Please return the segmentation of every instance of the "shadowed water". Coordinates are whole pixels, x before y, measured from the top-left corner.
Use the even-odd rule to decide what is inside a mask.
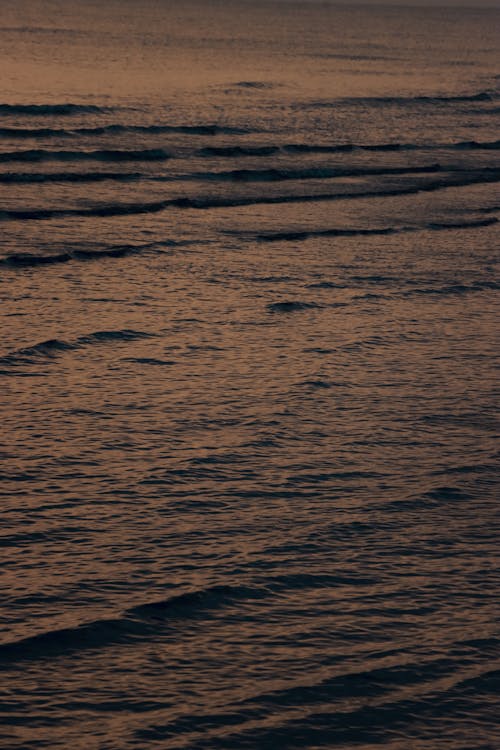
[[[405,750],[495,750],[500,744],[496,702],[500,678],[498,615],[497,392],[499,109],[498,10],[339,7],[324,2],[121,2],[3,1],[0,25],[0,188],[1,408],[0,481],[1,509],[0,746],[13,750],[239,750],[346,748]]]

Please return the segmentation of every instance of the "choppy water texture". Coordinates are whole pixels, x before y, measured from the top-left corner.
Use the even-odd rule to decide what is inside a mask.
[[[2,594],[0,746],[9,750],[239,750],[346,748],[405,750],[493,750],[500,746],[495,699],[499,684],[495,362],[498,302],[499,134],[498,11],[342,8],[315,2],[82,2],[3,0],[0,30],[0,229],[2,464],[1,566]]]

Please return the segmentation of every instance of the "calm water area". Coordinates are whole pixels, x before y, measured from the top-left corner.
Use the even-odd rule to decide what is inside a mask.
[[[500,10],[334,6],[328,2],[276,0],[152,1],[2,0],[0,11],[0,593],[0,747],[10,750],[320,750],[498,750],[500,737],[496,699],[499,686],[498,426],[499,68]]]

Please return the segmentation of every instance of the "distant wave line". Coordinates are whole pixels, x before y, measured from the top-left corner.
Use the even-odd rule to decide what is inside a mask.
[[[57,104],[8,104],[4,103],[0,105],[0,115],[26,115],[49,116],[65,116],[77,114],[97,113],[110,111],[111,108],[97,106],[97,105],[67,103]]]
[[[175,205],[175,201],[166,200],[162,201],[147,203],[122,203],[97,206],[89,208],[45,209],[26,209],[0,210],[0,221],[4,220],[44,220],[61,217],[81,216],[104,217],[127,215],[155,213],[162,211],[170,205]]]
[[[84,346],[101,343],[129,341],[154,337],[155,334],[127,329],[112,331],[98,331],[78,338],[69,342],[58,339],[52,339],[40,342],[32,346],[20,349],[12,353],[0,357],[0,366],[17,366],[38,364],[41,360],[48,360],[61,353],[76,350]]]
[[[276,196],[256,196],[237,198],[179,198],[168,201],[167,205],[183,208],[203,209],[241,207],[246,206],[264,204],[301,203],[372,198],[395,197],[416,194],[423,192],[431,192],[454,187],[462,187],[476,184],[500,182],[500,170],[494,169],[490,171],[486,169],[479,174],[471,175],[458,179],[425,182],[407,187],[364,191]]]
[[[397,96],[379,96],[342,97],[330,100],[322,100],[297,104],[297,107],[310,109],[335,107],[341,104],[348,104],[366,106],[384,106],[388,105],[407,106],[413,104],[448,104],[474,102],[489,102],[494,101],[497,97],[496,92],[486,91],[482,91],[472,94],[441,95]]]
[[[254,181],[275,182],[291,180],[322,179],[363,176],[403,175],[408,174],[424,174],[445,171],[449,169],[437,164],[412,167],[408,166],[402,167],[361,167],[357,168],[329,167],[316,167],[292,169],[280,168],[272,168],[260,170],[243,169],[217,172],[196,173],[185,176],[193,179],[221,181],[250,182]]]
[[[15,253],[6,256],[0,260],[0,266],[15,268],[29,268],[59,264],[75,260],[84,261],[111,258],[121,258],[156,248],[175,246],[175,241],[171,241],[155,242],[138,245],[119,245],[98,249],[85,249],[81,248],[73,249],[64,252],[46,255],[42,255],[29,253]]]
[[[425,144],[405,143],[357,144],[350,143],[329,145],[325,144],[291,144],[254,146],[250,145],[214,146],[204,147],[197,152],[197,156],[208,157],[226,157],[231,158],[247,156],[269,156],[281,153],[304,154],[313,153],[324,154],[350,153],[356,151],[381,152],[415,151],[420,150],[495,150],[500,149],[500,140],[485,142],[472,141],[448,143],[433,143]]]
[[[0,173],[0,184],[21,184],[53,182],[66,182],[70,183],[110,181],[136,181],[140,180],[162,182],[189,180],[210,181],[259,182],[275,182],[291,180],[325,179],[355,176],[422,174],[446,171],[451,169],[437,164],[415,167],[364,167],[356,168],[328,167],[293,169],[272,168],[261,170],[235,170],[216,172],[200,172],[163,176],[134,172],[12,172]]]
[[[43,137],[58,137],[95,136],[111,134],[138,133],[152,134],[177,133],[190,135],[213,136],[220,134],[245,134],[251,131],[245,129],[214,124],[202,125],[134,125],[110,124],[101,126],[89,127],[80,127],[68,129],[64,128],[26,128],[0,127],[0,137],[19,139]]]
[[[259,240],[265,242],[288,241],[300,241],[315,237],[344,237],[389,235],[409,232],[428,231],[440,231],[487,227],[498,223],[498,219],[494,218],[472,221],[449,223],[429,223],[422,226],[410,226],[358,229],[335,228],[319,230],[288,231],[258,234],[254,236]]]
[[[15,162],[21,162],[68,161],[86,161],[90,160],[118,162],[129,161],[163,161],[172,157],[166,150],[159,148],[137,150],[103,149],[84,151],[48,150],[44,149],[4,152],[0,154],[0,163]]]
[[[80,216],[105,217],[125,215],[158,213],[168,208],[192,209],[205,210],[209,209],[241,207],[253,205],[319,202],[372,198],[395,197],[435,191],[455,187],[462,187],[476,184],[500,182],[500,169],[485,170],[456,179],[429,181],[407,187],[363,191],[273,196],[225,197],[182,197],[147,203],[122,203],[83,208],[53,209],[16,209],[0,211],[0,221],[21,220],[43,220],[67,216]]]
[[[124,182],[138,180],[147,176],[140,173],[120,172],[55,172],[51,173],[35,172],[10,172],[0,173],[0,184],[21,184],[61,182],[70,183],[82,183],[108,181],[117,181]]]
[[[500,150],[500,140],[485,142],[471,140],[447,144],[420,144],[398,143],[374,144],[340,144],[332,145],[310,144],[291,144],[254,146],[250,145],[206,146],[196,151],[195,155],[203,157],[231,158],[246,157],[264,157],[282,153],[289,154],[336,154],[351,153],[356,151],[379,152],[419,151],[432,150]],[[138,161],[166,161],[174,155],[162,148],[147,148],[145,149],[117,149],[71,150],[31,149],[0,152],[0,163],[37,163],[55,161],[94,161],[115,162]]]

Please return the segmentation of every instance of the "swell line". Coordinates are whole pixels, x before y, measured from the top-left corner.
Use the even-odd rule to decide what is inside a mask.
[[[81,216],[82,217],[108,217],[126,215],[158,213],[173,203],[172,201],[159,201],[149,203],[117,204],[106,205],[89,208],[61,209],[26,209],[0,210],[0,221],[5,220],[44,220],[61,217]]]
[[[126,182],[144,180],[159,182],[178,180],[230,181],[239,182],[272,182],[313,179],[325,179],[343,177],[418,174],[428,174],[451,170],[436,163],[432,165],[419,167],[354,168],[267,169],[263,170],[236,170],[216,172],[203,172],[173,176],[156,176],[138,172],[10,172],[0,173],[0,184],[37,184],[57,182],[76,183],[84,183],[108,181]]]
[[[201,125],[127,125],[117,123],[107,125],[91,127],[61,128],[52,128],[48,127],[38,128],[26,128],[0,127],[0,137],[20,139],[43,137],[58,137],[69,138],[77,136],[97,136],[110,134],[115,135],[131,133],[158,134],[174,133],[190,135],[213,136],[220,134],[245,134],[251,132],[245,129],[213,124]]]
[[[288,241],[301,241],[313,237],[346,237],[387,235],[423,231],[440,231],[479,228],[486,227],[498,223],[498,219],[493,218],[474,221],[447,223],[429,223],[423,226],[412,226],[392,227],[368,229],[349,229],[337,228],[318,230],[291,231],[257,234],[256,239],[265,242]]]
[[[348,104],[365,106],[380,107],[391,105],[407,106],[413,104],[451,104],[458,103],[491,102],[495,100],[497,96],[494,92],[488,91],[482,91],[472,94],[444,95],[394,96],[380,96],[342,97],[331,100],[322,100],[305,103],[299,105],[309,109],[334,107],[340,104]]]
[[[326,193],[299,195],[269,196],[257,196],[237,198],[191,198],[187,197],[175,199],[168,201],[167,205],[183,208],[203,209],[240,207],[252,205],[272,205],[288,203],[301,203],[371,198],[394,197],[417,194],[421,192],[433,192],[448,188],[498,182],[500,178],[500,171],[493,168],[483,170],[478,174],[446,181],[442,180],[426,182],[405,188],[395,188],[376,190],[336,193]]]
[[[15,662],[36,659],[44,659],[86,649],[98,649],[114,644],[142,640],[158,635],[159,629],[167,630],[168,626],[181,620],[190,619],[224,607],[239,601],[260,599],[270,594],[267,589],[259,587],[216,585],[208,588],[172,596],[166,599],[133,607],[124,611],[120,616],[91,622],[66,628],[53,630],[0,645],[0,663]]]
[[[257,157],[274,155],[279,153],[292,154],[337,154],[350,153],[358,151],[375,152],[389,152],[435,150],[498,150],[500,146],[500,140],[483,142],[471,140],[448,143],[403,143],[399,142],[374,144],[357,144],[353,143],[335,144],[310,144],[298,143],[292,144],[255,146],[249,145],[211,146],[204,147],[197,152],[198,157],[221,157],[231,158],[249,156]]]
[[[102,343],[132,341],[153,337],[155,334],[128,329],[121,330],[98,331],[79,337],[73,341],[66,341],[58,339],[51,339],[40,342],[29,347],[25,347],[6,355],[0,357],[0,366],[7,367],[14,367],[39,364],[40,362],[49,360],[64,352],[74,351],[86,346]]]
[[[115,181],[124,182],[138,180],[144,176],[140,173],[114,172],[51,172],[47,173],[31,172],[6,172],[0,174],[0,184],[38,184],[55,182],[76,183],[82,183],[106,181]]]
[[[500,178],[499,170],[493,168],[483,170],[474,175],[470,174],[466,178],[425,182],[405,188],[395,188],[376,190],[351,192],[272,196],[256,196],[236,198],[202,197],[182,197],[147,203],[126,203],[112,204],[87,208],[55,209],[16,209],[0,211],[0,220],[46,220],[51,218],[77,216],[107,217],[125,215],[158,213],[170,207],[185,209],[205,210],[209,209],[241,207],[253,205],[271,205],[291,203],[301,203],[372,198],[394,197],[417,194],[423,192],[433,192],[449,188],[467,186],[477,184],[498,182]]]
[[[164,247],[170,247],[176,245],[175,241],[170,240],[168,241],[148,243],[140,245],[112,245],[108,247],[99,249],[79,248],[73,249],[60,253],[45,255],[41,255],[29,253],[14,253],[6,256],[0,260],[0,266],[15,268],[30,268],[44,266],[49,266],[76,260],[83,261],[111,258],[122,258],[149,250]]]
[[[17,162],[36,163],[50,161],[110,161],[114,162],[135,161],[163,161],[172,157],[166,150],[159,148],[154,149],[132,150],[122,150],[104,149],[89,151],[49,150],[44,149],[4,152],[0,153],[0,163]]]
[[[18,115],[57,116],[65,116],[77,114],[99,113],[109,111],[110,108],[101,107],[94,105],[87,105],[70,103],[56,104],[10,104],[2,103],[0,106],[0,115]]]
[[[358,168],[326,167],[316,167],[297,169],[276,168],[262,169],[243,169],[215,172],[202,172],[191,175],[193,179],[216,181],[254,182],[275,182],[292,180],[325,179],[343,177],[426,174],[451,170],[437,163],[428,166],[404,167],[362,167]]]

